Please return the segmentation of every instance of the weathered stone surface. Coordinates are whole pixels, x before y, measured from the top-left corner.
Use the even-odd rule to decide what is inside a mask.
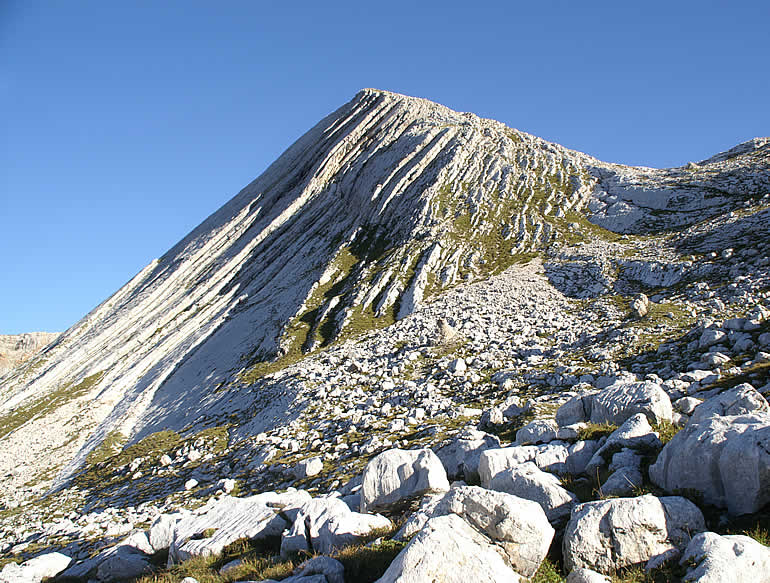
[[[451,514],[430,519],[427,523],[393,561],[378,583],[424,583],[428,581],[439,581],[447,583],[516,583],[522,579],[509,567],[488,539],[470,526],[459,516]]]
[[[556,439],[556,435],[558,428],[557,424],[553,421],[549,420],[536,420],[531,422],[519,429],[516,435],[516,444],[521,445],[547,443]]]
[[[364,470],[361,494],[361,512],[372,512],[391,508],[407,500],[433,492],[443,492],[449,490],[449,484],[445,470],[438,457],[429,449],[411,450],[391,449],[380,454],[371,460]]]
[[[448,493],[434,497],[425,503],[407,522],[397,535],[400,539],[406,538],[423,528],[426,523],[435,517],[452,514],[460,516],[477,530],[486,536],[500,548],[509,564],[521,575],[530,576],[535,573],[547,552],[554,534],[554,530],[549,523],[545,513],[538,503],[502,492],[497,492],[474,486],[452,487]]]
[[[267,506],[266,500],[279,501],[281,494],[270,497],[259,495],[246,498],[235,498],[226,496],[204,507],[200,515],[184,518],[176,524],[174,540],[169,549],[169,564],[177,563],[195,556],[207,556],[219,553],[230,543],[241,538],[257,539],[280,535],[289,525],[284,517],[279,514],[280,506]],[[289,492],[284,495],[287,501],[292,501],[295,505],[298,497],[296,492]]]
[[[476,482],[480,480],[478,468],[480,456],[483,451],[500,447],[500,441],[498,437],[484,432],[472,429],[464,429],[451,441],[437,450],[436,454],[441,461],[447,473],[449,479],[463,479],[467,482]]]
[[[688,544],[693,534],[705,530],[705,523],[702,513],[692,502],[680,497],[657,498],[651,494],[635,498],[622,498],[586,503],[576,506],[565,530],[563,548],[565,568],[569,570],[580,567],[591,569],[604,573],[610,573],[619,568],[647,561],[673,548],[682,549]]]
[[[628,382],[622,381],[613,384],[590,398],[590,421],[596,423],[612,423],[620,425],[636,413],[644,413],[651,422],[671,421],[672,415],[672,407],[669,397],[661,387],[655,383],[647,381],[643,382]]]
[[[770,406],[766,400],[754,387],[747,383],[743,383],[709,399],[697,406],[691,416],[691,422],[700,422],[714,416],[734,416],[758,413],[770,413]]]
[[[672,421],[672,408],[670,399],[660,385],[649,381],[639,382],[632,382],[620,380],[614,383],[599,392],[579,395],[569,400],[557,410],[556,420],[559,425],[568,425],[585,421],[596,423],[611,423],[620,425],[636,413],[644,413],[651,422]]]
[[[563,444],[552,442],[545,445],[517,446],[486,450],[481,454],[479,462],[479,473],[482,486],[487,487],[491,479],[500,472],[531,460],[541,469],[558,473],[563,473],[567,471],[567,460],[570,454],[569,449]]]
[[[303,551],[327,554],[342,547],[356,542],[376,529],[391,527],[391,521],[380,515],[354,513],[340,498],[328,498],[316,498],[302,505],[290,529],[283,535],[281,545],[281,554],[287,557],[290,553]]]
[[[120,581],[137,577],[146,574],[151,573],[153,569],[149,555],[131,546],[121,545],[112,549],[99,564],[96,570],[96,576],[101,582],[108,583]]]
[[[692,564],[683,580],[694,583],[770,583],[770,549],[749,537],[741,535],[729,535],[721,536],[712,532],[703,532],[694,536],[687,547],[681,559],[681,564]]]
[[[652,481],[669,492],[687,489],[699,492],[703,495],[704,502],[726,508],[733,515],[755,512],[770,501],[770,416],[759,414],[731,417],[711,417],[699,423],[692,421],[676,434],[660,453],[657,460],[648,470]]]
[[[309,577],[313,575],[322,575],[327,583],[345,583],[343,564],[333,558],[325,556],[317,556],[303,563],[294,571],[293,575],[299,577]]]
[[[500,472],[493,476],[488,485],[489,489],[508,493],[524,499],[537,502],[543,509],[550,523],[560,523],[567,520],[573,507],[578,501],[577,497],[562,486],[559,478],[552,474],[542,471],[533,462],[526,462],[522,464]]]

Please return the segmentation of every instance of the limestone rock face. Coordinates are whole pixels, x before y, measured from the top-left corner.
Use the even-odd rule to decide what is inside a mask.
[[[720,507],[726,507],[730,513],[736,515],[755,512],[770,501],[770,422],[770,416],[761,414],[728,417],[718,416],[708,418],[701,422],[690,422],[667,443],[648,472],[652,481],[669,492],[679,489],[690,489],[702,493],[705,502]]]
[[[361,493],[361,513],[373,512],[389,509],[410,499],[434,492],[444,492],[450,489],[445,469],[438,457],[430,450],[407,450],[393,449],[381,453],[369,462],[364,472]]]
[[[557,410],[556,420],[559,425],[567,425],[585,421],[596,423],[611,423],[620,425],[636,413],[644,413],[651,422],[671,421],[673,411],[670,399],[664,390],[657,384],[649,381],[639,382],[619,381],[598,392],[579,395],[572,398]]]
[[[235,498],[227,496],[211,504],[199,515],[181,519],[174,528],[174,539],[169,550],[169,564],[177,563],[196,556],[210,556],[219,553],[230,543],[241,538],[256,539],[278,536],[289,526],[286,519],[279,512],[284,511],[285,516],[287,506],[299,506],[296,494],[289,493],[277,496],[286,498],[286,507],[267,506],[264,496],[257,495],[249,498]]]
[[[40,555],[19,565],[15,563],[10,563],[4,566],[0,573],[0,583],[39,583],[46,578],[52,578],[65,570],[72,561],[70,557],[58,552],[53,552]]]
[[[430,519],[424,527],[397,556],[377,583],[423,583],[427,581],[440,581],[446,583],[466,583],[470,581],[481,583],[518,583],[522,578],[507,565],[494,546],[482,535],[470,526],[459,516],[451,514]]]
[[[770,583],[770,549],[749,537],[740,535],[729,535],[721,536],[712,532],[703,532],[694,536],[688,545],[681,559],[682,564],[695,563],[688,571],[685,580],[694,583],[720,583],[728,581],[732,583]]]
[[[702,513],[692,502],[680,497],[657,498],[651,494],[635,498],[622,498],[586,503],[576,506],[564,533],[563,548],[565,568],[569,570],[576,568],[588,568],[604,573],[610,573],[619,568],[647,561],[673,549],[684,550],[693,534],[705,530],[705,523]]]
[[[484,432],[471,429],[466,429],[459,433],[453,440],[436,451],[437,455],[446,469],[449,479],[463,479],[468,482],[478,482],[480,478],[478,469],[481,453],[486,450],[500,448],[500,440],[495,436]]]

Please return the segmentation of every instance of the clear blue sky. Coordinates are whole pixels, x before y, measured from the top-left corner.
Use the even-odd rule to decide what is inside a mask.
[[[152,259],[159,256],[260,173],[297,137],[364,87],[375,87],[433,99],[457,110],[474,112],[609,161],[654,166],[674,166],[701,159],[752,137],[770,134],[770,3],[765,1],[525,2],[390,1],[386,2],[138,1],[134,2],[0,0],[0,226],[4,250],[0,281],[0,333],[65,330],[120,287]]]

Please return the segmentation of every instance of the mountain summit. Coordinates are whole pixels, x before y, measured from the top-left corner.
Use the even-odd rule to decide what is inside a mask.
[[[770,191],[770,140],[757,138],[701,162],[667,170],[609,164],[470,113],[459,113],[426,100],[367,88],[304,134],[259,177],[177,244],[32,359],[0,378],[0,475],[7,476],[2,499],[13,506],[53,486],[65,487],[114,444],[139,443],[163,431],[188,436],[210,428],[229,428],[229,439],[246,440],[305,423],[327,379],[314,374],[314,355],[349,364],[351,374],[364,375],[354,355],[332,356],[331,348],[375,338],[370,332],[389,328],[402,347],[425,340],[425,330],[413,322],[440,322],[445,336],[459,335],[482,347],[486,332],[463,330],[463,318],[516,304],[516,325],[535,338],[564,342],[561,356],[589,341],[587,331],[566,333],[559,316],[541,311],[544,306],[574,314],[587,307],[581,327],[616,318],[611,298],[651,289],[666,289],[728,268],[707,265],[711,251],[767,239],[767,195]],[[418,350],[408,363],[379,371],[380,378],[398,377],[427,358]],[[460,305],[472,297],[479,301],[447,323],[439,305]],[[482,397],[473,388],[484,376],[462,388],[466,405]],[[545,362],[544,349],[519,356],[532,366]],[[361,359],[384,349],[361,343]],[[578,381],[554,361],[550,372]],[[499,373],[508,361],[492,358],[490,366]],[[694,318],[698,311],[689,307],[680,312]],[[460,392],[446,397],[449,408]],[[611,346],[605,357],[615,363]],[[535,323],[523,315],[538,314]]]

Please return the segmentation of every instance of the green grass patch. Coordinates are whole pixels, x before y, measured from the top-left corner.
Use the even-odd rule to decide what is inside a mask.
[[[603,423],[589,423],[584,427],[580,428],[578,431],[578,440],[597,440],[603,437],[607,437],[616,430],[619,429],[617,425],[605,422]]]

